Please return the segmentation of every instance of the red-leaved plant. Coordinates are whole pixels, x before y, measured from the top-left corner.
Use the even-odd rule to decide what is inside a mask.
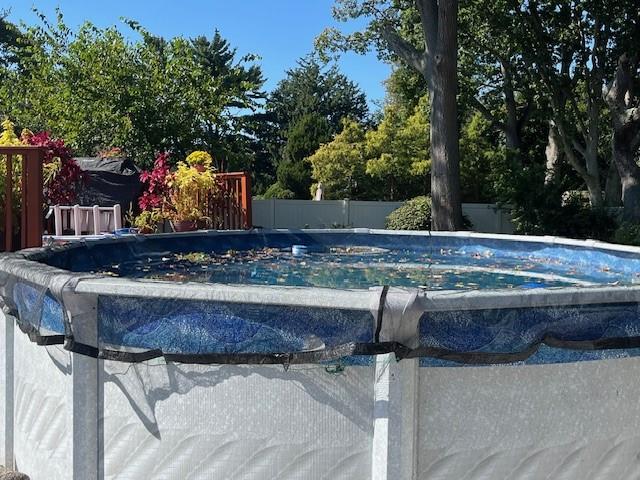
[[[34,134],[30,132],[22,135],[22,141],[30,145],[45,147],[44,163],[49,164],[58,160],[59,158],[60,166],[50,182],[45,185],[44,192],[45,202],[50,205],[71,205],[75,203],[77,199],[78,191],[87,181],[87,176],[80,168],[73,158],[70,150],[64,143],[63,139],[53,139],[48,132],[41,132]]]
[[[141,182],[145,185],[145,189],[142,195],[139,199],[139,206],[141,210],[146,211],[156,209],[162,209],[167,203],[169,196],[169,190],[167,178],[170,174],[169,157],[169,153],[159,153],[155,160],[153,169],[150,171],[146,171],[141,172],[140,177]]]

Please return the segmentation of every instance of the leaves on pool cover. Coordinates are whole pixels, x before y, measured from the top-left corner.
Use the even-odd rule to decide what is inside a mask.
[[[151,256],[114,265],[101,273],[107,275],[177,282],[188,282],[269,285],[311,286],[337,288],[367,288],[371,286],[388,285],[411,287],[435,290],[452,289],[511,288],[526,285],[555,286],[569,284],[552,278],[541,278],[539,273],[526,274],[517,272],[536,271],[537,263],[529,261],[514,262],[506,266],[515,274],[511,274],[489,251],[470,252],[447,250],[445,258],[433,258],[430,253],[365,246],[331,247],[328,251],[297,256],[293,255],[289,249],[267,248],[239,251],[231,249],[221,253],[199,251]],[[447,256],[455,254],[467,260],[452,262]]]

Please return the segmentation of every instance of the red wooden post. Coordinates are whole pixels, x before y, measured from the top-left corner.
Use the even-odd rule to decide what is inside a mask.
[[[43,224],[43,175],[42,168],[44,157],[44,151],[41,149],[27,151],[23,156],[22,189],[22,207],[21,218],[22,232],[21,236],[22,240],[22,248],[29,248],[42,246]]]
[[[250,229],[253,227],[252,222],[252,207],[251,184],[251,178],[249,172],[243,172],[241,179],[242,200],[241,203],[242,209],[244,213],[244,223],[243,227],[246,229]]]
[[[5,251],[12,251],[13,247],[13,197],[12,193],[13,185],[13,161],[11,153],[6,153],[5,196],[5,220],[4,224],[5,232]]]

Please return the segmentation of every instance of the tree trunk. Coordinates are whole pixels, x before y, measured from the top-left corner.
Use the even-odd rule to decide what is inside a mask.
[[[545,184],[551,183],[553,179],[560,160],[561,148],[559,139],[555,127],[553,120],[549,121],[548,142],[545,149],[546,163]]]
[[[603,203],[602,187],[601,185],[599,176],[594,176],[590,175],[584,178],[588,192],[591,206],[595,208],[602,207]]]
[[[458,4],[457,0],[439,2],[438,15],[438,45],[434,59],[434,65],[432,79],[431,132],[431,184],[432,206],[432,230],[460,230],[462,226],[462,216],[459,171],[459,152],[456,96],[457,86],[457,16]]]
[[[457,85],[457,28],[458,0],[415,0],[415,4],[420,14],[424,37],[425,51],[417,50],[412,43],[401,37],[397,31],[391,28],[384,29],[382,35],[391,50],[425,77],[431,99],[430,126],[431,152],[432,230],[459,230],[463,227],[462,220],[457,113],[456,97]]]
[[[640,222],[640,169],[635,158],[640,147],[640,106],[636,102],[634,95],[633,86],[637,71],[637,58],[632,60],[626,53],[619,58],[614,80],[605,93],[605,98],[610,108],[613,128],[612,147],[614,161],[621,179],[623,210],[623,218],[627,221]]]
[[[504,83],[505,104],[507,116],[504,123],[505,129],[506,147],[514,153],[517,164],[521,164],[521,143],[519,122],[517,110],[517,105],[511,73],[510,67],[506,61],[501,60],[501,71]]]
[[[613,138],[613,156],[620,176],[622,189],[623,215],[624,220],[637,222],[640,221],[640,168],[637,164],[634,157],[634,153],[630,148],[630,143],[625,132],[615,132]]]
[[[605,185],[605,195],[604,202],[606,207],[618,207],[621,205],[622,191],[621,179],[616,166],[615,161],[611,161],[610,163]]]

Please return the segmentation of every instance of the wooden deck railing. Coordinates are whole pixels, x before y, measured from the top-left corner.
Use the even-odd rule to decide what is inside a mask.
[[[42,245],[44,218],[43,181],[43,170],[44,148],[29,146],[1,146],[0,151],[0,161],[5,162],[6,170],[4,181],[4,198],[0,200],[3,210],[3,228],[0,234],[0,251],[12,251],[22,248],[38,247]],[[209,201],[208,216],[214,220],[213,228],[222,229],[252,229],[251,190],[251,180],[248,172],[234,172],[217,174],[221,192]],[[20,181],[20,188],[15,188],[14,179],[17,162],[22,162]],[[19,193],[19,199],[14,198]]]
[[[209,210],[208,215],[213,221],[213,228],[226,230],[247,229],[252,228],[251,192],[251,178],[249,172],[234,172],[230,173],[220,173],[216,175],[219,182],[220,192],[209,201]]]
[[[42,245],[43,223],[43,183],[42,168],[44,156],[44,148],[32,146],[1,146],[0,151],[0,161],[5,162],[6,168],[4,182],[4,223],[2,251],[12,251],[21,248],[37,247]],[[14,174],[15,166],[18,161],[22,161],[20,188],[14,191]],[[16,224],[19,217],[20,236],[16,236]],[[18,202],[14,195],[17,191],[21,197]]]

